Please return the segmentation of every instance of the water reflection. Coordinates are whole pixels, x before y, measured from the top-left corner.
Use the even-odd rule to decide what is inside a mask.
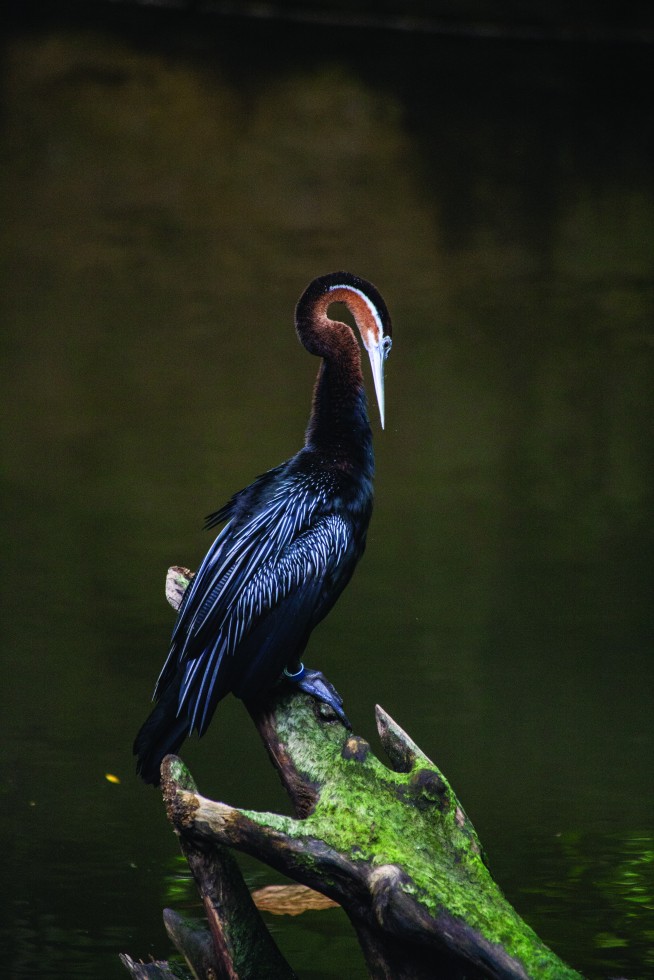
[[[537,854],[527,862],[531,865],[530,884],[519,890],[549,925],[550,934],[559,933],[560,955],[571,960],[577,956],[579,921],[592,939],[592,950],[588,955],[589,964],[598,975],[610,975],[618,961],[633,963],[632,971],[639,971],[646,977],[654,970],[654,950],[649,916],[654,902],[654,841],[650,832],[638,831],[623,835],[570,829],[555,838],[544,847],[539,841]]]
[[[369,47],[336,35],[318,52],[305,31],[225,24],[203,38],[166,20],[121,16],[115,29],[74,25],[16,30],[6,46],[3,167],[2,412],[5,455],[2,490],[12,587],[3,592],[7,638],[2,655],[9,681],[2,772],[2,837],[8,842],[3,917],[10,976],[122,976],[116,949],[144,957],[169,950],[160,919],[173,843],[158,798],[133,780],[130,746],[167,643],[172,619],[163,599],[163,574],[171,562],[197,563],[207,546],[200,519],[256,474],[296,451],[301,442],[315,366],[295,341],[290,313],[301,288],[317,273],[349,267],[379,284],[393,313],[396,340],[387,378],[388,431],[377,434],[378,496],[367,555],[350,588],[312,640],[312,661],[333,676],[357,730],[371,736],[373,702],[381,702],[445,770],[481,834],[499,883],[538,931],[586,973],[643,976],[651,905],[634,903],[613,875],[630,860],[628,844],[652,819],[651,760],[652,414],[651,161],[646,149],[642,55],[633,50],[520,48],[376,35]],[[184,754],[202,789],[235,804],[284,809],[285,802],[239,704],[228,702],[202,743],[190,743]],[[273,925],[303,977],[353,976],[354,943],[339,912]]]

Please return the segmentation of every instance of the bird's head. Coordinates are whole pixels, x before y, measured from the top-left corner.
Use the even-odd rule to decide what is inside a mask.
[[[384,381],[384,365],[392,345],[392,328],[389,312],[383,299],[376,287],[367,281],[347,272],[336,272],[315,279],[309,286],[298,303],[298,322],[301,322],[304,310],[310,310],[314,322],[335,325],[327,316],[327,308],[334,303],[341,303],[345,305],[353,317],[365,348],[369,356],[382,428],[385,422]],[[316,353],[327,353],[318,346],[311,348],[305,335],[302,342]]]

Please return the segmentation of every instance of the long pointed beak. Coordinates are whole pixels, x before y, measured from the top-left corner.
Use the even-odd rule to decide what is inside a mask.
[[[391,343],[390,337],[382,337],[380,342],[367,344],[365,345],[369,355],[373,378],[376,396],[378,404],[382,429],[384,428],[385,420],[384,385],[384,363],[390,349]]]

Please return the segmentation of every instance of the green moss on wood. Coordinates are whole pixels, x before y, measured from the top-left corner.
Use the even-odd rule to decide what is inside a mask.
[[[479,839],[444,775],[420,752],[408,773],[391,771],[338,724],[317,723],[312,700],[293,693],[278,703],[275,714],[278,736],[305,780],[321,788],[314,812],[303,821],[268,813],[243,811],[252,821],[295,839],[323,841],[333,853],[361,867],[363,872],[387,865],[397,865],[408,877],[401,886],[434,918],[444,911],[468,924],[489,942],[503,946],[508,954],[523,963],[530,977],[563,979],[580,976],[548,949],[508,903],[488,872]],[[325,878],[309,848],[304,854],[308,869]]]

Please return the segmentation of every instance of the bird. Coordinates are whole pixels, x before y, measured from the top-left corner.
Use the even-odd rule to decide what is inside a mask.
[[[363,378],[361,350],[353,329],[346,323],[330,317],[334,303],[348,308],[369,358],[382,429],[384,425],[384,365],[392,344],[392,324],[386,304],[375,286],[350,272],[335,272],[315,278],[304,290],[295,308],[295,327],[300,342],[309,353],[321,358],[303,447],[293,457],[261,475],[205,519],[206,530],[223,525],[183,596],[166,660],[157,681],[153,697],[156,705],[134,739],[137,771],[146,783],[159,785],[161,760],[169,753],[175,754],[189,734],[204,735],[219,702],[230,692],[247,703],[262,697],[282,677],[332,707],[337,716],[349,727],[340,696],[321,672],[306,668],[301,661],[312,630],[328,614],[349,581],[364,551],[373,502],[374,453]]]

